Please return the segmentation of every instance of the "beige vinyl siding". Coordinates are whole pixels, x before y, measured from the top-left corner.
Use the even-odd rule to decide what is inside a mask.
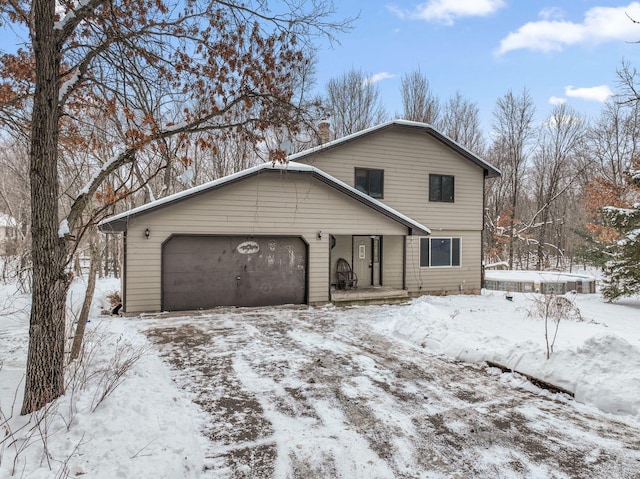
[[[481,269],[480,232],[459,231],[441,231],[434,233],[431,237],[461,238],[461,265],[452,267],[420,267],[420,237],[407,237],[407,288],[411,294],[439,294],[464,293],[479,293],[481,288]]]
[[[381,201],[404,214],[432,229],[482,230],[483,212],[483,190],[484,174],[482,169],[447,146],[424,132],[399,128],[389,128],[298,160],[304,163],[308,163],[353,186],[355,167],[384,169],[384,196]],[[453,175],[455,179],[455,203],[428,202],[429,174]]]
[[[338,259],[343,258],[352,266],[352,235],[346,236],[336,236],[336,242],[335,246],[331,251],[330,280],[332,284],[335,284],[337,280],[336,273],[336,268]]]
[[[384,169],[384,196],[381,201],[431,229],[433,237],[462,237],[462,266],[449,268],[419,268],[419,237],[407,237],[406,266],[406,287],[412,294],[474,292],[479,292],[481,285],[481,239],[483,224],[483,198],[484,174],[483,169],[425,132],[411,128],[391,127],[297,160],[303,163],[308,163],[353,186],[355,167]],[[453,175],[455,179],[454,203],[429,202],[429,174]],[[385,266],[383,282],[387,286],[387,275],[391,266]],[[391,265],[396,264],[388,256],[383,259]],[[385,238],[385,251],[389,240]]]
[[[403,264],[403,243],[406,237],[394,236],[385,236],[382,241],[382,283],[384,286],[403,289],[403,275],[404,271]]]
[[[156,311],[161,308],[161,259],[162,243],[173,234],[265,235],[301,236],[308,245],[308,300],[311,304],[329,302],[329,235],[373,234],[378,235],[406,235],[405,227],[305,174],[289,173],[278,174],[267,173],[250,177],[131,219],[128,226],[126,268],[126,312]],[[149,240],[144,237],[146,227],[150,230]],[[317,238],[317,231],[323,231],[322,239]]]

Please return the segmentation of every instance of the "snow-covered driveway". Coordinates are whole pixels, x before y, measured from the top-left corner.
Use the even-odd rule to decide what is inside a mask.
[[[172,367],[177,384],[190,391],[204,411],[203,432],[210,440],[204,477],[303,478],[615,478],[640,478],[640,439],[637,424],[548,393],[533,393],[519,387],[521,379],[483,366],[449,360],[393,336],[384,320],[399,309],[399,305],[340,309],[296,307],[216,310],[193,315],[158,315],[142,318],[142,326]]]

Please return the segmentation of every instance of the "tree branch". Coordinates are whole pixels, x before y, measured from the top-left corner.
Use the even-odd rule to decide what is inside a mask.
[[[210,124],[211,119],[223,116],[239,104],[250,98],[260,98],[278,102],[280,100],[269,95],[249,94],[238,97],[224,108],[200,117],[192,122],[173,127],[169,127],[146,136],[142,144],[138,143],[128,147],[121,153],[105,163],[84,188],[71,206],[67,219],[72,232],[87,205],[100,186],[109,175],[121,167],[135,160],[136,153],[143,148],[154,142],[177,135],[186,133],[191,134],[199,132],[236,128],[260,121],[260,118],[247,118],[241,121],[221,124]]]

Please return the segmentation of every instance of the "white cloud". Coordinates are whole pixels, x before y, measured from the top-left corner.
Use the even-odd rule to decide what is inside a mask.
[[[610,87],[606,85],[602,85],[594,87],[590,87],[574,88],[572,85],[565,87],[565,95],[569,97],[578,98],[586,100],[602,102],[602,103],[606,102],[608,98],[614,94]]]
[[[542,19],[546,20],[561,19],[564,15],[564,11],[558,7],[550,7],[544,9],[540,11],[539,15]]]
[[[485,16],[489,15],[506,5],[505,0],[428,0],[424,3],[420,4],[412,10],[402,9],[394,5],[387,6],[388,10],[395,14],[400,18],[422,19],[428,22],[438,22],[448,25],[452,25],[456,19],[464,17]]]
[[[564,104],[566,101],[566,99],[562,97],[559,97],[553,96],[549,98],[549,103],[552,105],[557,105]]]
[[[524,49],[543,51],[560,51],[568,46],[586,43],[597,44],[615,40],[620,41],[632,41],[638,38],[638,26],[628,18],[640,19],[640,2],[632,2],[628,5],[619,7],[595,7],[588,10],[582,23],[578,23],[562,20],[560,16],[561,11],[556,9],[546,9],[539,13],[542,20],[527,23],[514,32],[509,33],[501,42],[496,54],[501,55],[513,50]]]
[[[388,72],[379,72],[369,77],[365,80],[365,84],[374,84],[383,80],[393,78],[397,75],[392,74]]]

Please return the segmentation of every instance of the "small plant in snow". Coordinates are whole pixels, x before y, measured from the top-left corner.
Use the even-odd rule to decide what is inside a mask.
[[[115,291],[110,293],[106,294],[106,297],[110,304],[111,309],[112,309],[122,303],[122,300],[119,291]]]
[[[108,396],[112,394],[117,387],[124,382],[126,373],[148,352],[149,347],[135,348],[123,341],[121,336],[117,341],[113,355],[108,365],[102,370],[98,380],[91,407],[93,413],[98,407]]]
[[[544,321],[544,333],[546,345],[546,357],[549,359],[553,349],[557,335],[560,321],[564,319],[576,321],[583,321],[579,308],[575,304],[573,300],[566,296],[562,296],[547,294],[543,294],[534,298],[529,313],[529,317],[539,318]],[[551,328],[553,328],[553,334],[549,333]],[[554,326],[549,325],[554,322]]]

